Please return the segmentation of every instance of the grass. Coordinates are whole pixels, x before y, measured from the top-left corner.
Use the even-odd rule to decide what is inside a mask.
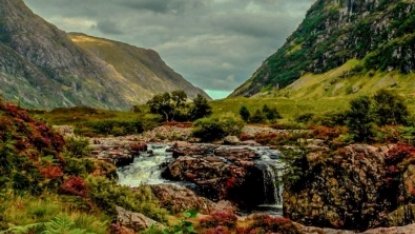
[[[230,112],[238,114],[240,107],[244,105],[247,106],[251,113],[258,109],[261,109],[264,104],[268,105],[270,107],[276,107],[282,116],[283,118],[282,122],[286,121],[290,122],[300,115],[307,113],[313,113],[318,116],[330,112],[334,112],[347,110],[350,98],[323,98],[315,100],[309,99],[290,99],[282,97],[271,97],[249,98],[239,97],[241,98],[234,98],[211,102],[214,115],[218,115],[225,112]]]
[[[107,234],[110,222],[110,218],[105,215],[100,211],[94,208],[89,207],[84,201],[75,197],[64,196],[51,193],[46,193],[39,197],[35,197],[27,195],[21,196],[15,196],[11,195],[0,198],[0,230],[5,230],[10,229],[10,233],[34,233],[32,232],[22,232],[22,230],[32,230],[36,228],[36,232],[40,230],[44,231],[51,222],[57,217],[65,218],[71,224],[78,229],[84,230],[86,233]]]
[[[343,65],[322,74],[306,74],[284,89],[265,92],[263,92],[251,98],[246,98],[240,97],[221,100],[212,102],[214,116],[224,112],[229,112],[238,113],[241,106],[244,105],[250,109],[251,113],[260,108],[265,104],[271,107],[276,107],[283,117],[282,122],[292,122],[297,116],[308,113],[312,113],[316,116],[320,116],[327,113],[344,111],[348,108],[350,100],[362,95],[366,95],[371,96],[379,90],[384,89],[393,91],[403,96],[411,112],[415,113],[415,73],[403,74],[396,71],[391,72],[371,71],[363,73],[356,73],[355,69],[363,64],[361,60],[351,59]]]
[[[143,112],[139,113],[131,111],[120,111],[96,109],[85,107],[63,108],[56,109],[48,112],[46,111],[32,111],[32,113],[36,118],[44,121],[51,125],[70,125],[75,127],[75,133],[82,135],[91,137],[94,136],[99,136],[112,134],[113,135],[120,135],[137,134],[144,130],[149,130],[157,126],[159,122],[158,116],[146,113],[144,105],[143,108],[142,106]]]

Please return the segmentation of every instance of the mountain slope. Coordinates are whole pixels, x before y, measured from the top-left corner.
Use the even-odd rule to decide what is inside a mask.
[[[0,92],[6,99],[17,100],[24,106],[38,108],[48,108],[84,105],[101,108],[126,109],[132,105],[146,100],[156,92],[144,90],[138,82],[147,83],[147,77],[133,81],[130,77],[126,78],[111,64],[82,48],[72,41],[67,34],[44,20],[29,10],[22,0],[0,0],[0,87]],[[191,94],[204,92],[190,85],[184,90]],[[162,82],[169,79],[160,75]],[[168,91],[161,86],[159,92]]]
[[[160,93],[160,90],[164,91],[187,90],[188,95],[194,97],[198,94],[202,94],[207,97],[202,90],[196,88],[173,70],[165,64],[158,53],[153,50],[140,48],[123,43],[102,38],[99,38],[77,33],[68,34],[72,41],[80,47],[86,50],[107,63],[112,65],[117,72],[127,79],[131,86],[136,90],[142,90],[141,94],[138,98],[145,101],[156,93]]]
[[[352,67],[331,81],[333,87],[339,79],[372,73],[383,73],[383,77],[387,76],[390,71],[399,74],[407,74],[415,71],[415,0],[393,0],[389,1],[371,0],[318,0],[308,12],[304,21],[294,33],[288,38],[286,43],[274,54],[268,58],[249,80],[237,89],[231,96],[251,96],[265,90],[280,89],[286,87],[306,74],[321,74],[337,68],[352,60],[359,60]]]

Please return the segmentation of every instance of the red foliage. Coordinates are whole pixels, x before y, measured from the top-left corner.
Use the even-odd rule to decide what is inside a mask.
[[[201,220],[200,221],[201,225],[205,227],[215,227],[222,226],[231,227],[235,226],[235,225],[237,221],[237,217],[233,211],[227,210],[222,210],[220,211],[215,211],[213,212],[208,216]]]
[[[393,148],[389,150],[385,157],[385,160],[386,164],[391,165],[395,165],[399,163],[406,158],[410,158],[415,157],[415,147],[405,144],[398,144],[393,147]]]
[[[61,168],[57,166],[46,166],[48,167],[44,167],[40,168],[40,172],[42,176],[48,179],[55,179],[63,176],[63,172]]]
[[[316,138],[326,140],[333,139],[338,137],[343,133],[346,131],[340,127],[336,127],[318,126],[312,126],[311,128],[313,136]]]
[[[60,192],[64,194],[75,195],[75,196],[86,197],[87,195],[87,187],[85,182],[83,178],[79,177],[71,177],[64,181],[60,188]]]

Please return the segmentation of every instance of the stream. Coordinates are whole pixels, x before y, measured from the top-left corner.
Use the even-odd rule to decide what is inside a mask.
[[[119,184],[131,187],[136,187],[141,185],[174,184],[180,186],[184,186],[188,185],[184,182],[171,181],[167,180],[162,177],[162,172],[166,165],[173,160],[172,152],[169,152],[170,146],[165,144],[148,144],[148,148],[146,152],[141,153],[135,157],[133,163],[123,167],[119,167],[117,171]],[[256,168],[261,172],[263,184],[262,187],[262,194],[265,194],[262,202],[263,204],[258,206],[255,210],[249,212],[262,212],[274,215],[282,215],[282,186],[277,182],[281,174],[282,164],[279,159],[281,154],[279,151],[270,149],[269,147],[263,146],[220,146],[223,147],[231,147],[250,148],[260,157],[254,161]]]

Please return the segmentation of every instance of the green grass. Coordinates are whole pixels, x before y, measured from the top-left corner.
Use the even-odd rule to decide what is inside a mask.
[[[347,110],[350,98],[322,98],[314,100],[310,99],[291,99],[280,97],[272,98],[274,97],[245,98],[234,98],[211,102],[214,115],[219,115],[225,112],[230,112],[238,114],[240,107],[244,105],[247,106],[251,113],[258,109],[261,109],[265,104],[271,107],[276,107],[282,116],[283,118],[282,122],[286,121],[291,122],[300,115],[307,113],[313,113],[318,116],[330,112],[338,112]]]
[[[108,229],[111,219],[98,209],[88,207],[87,203],[75,197],[63,196],[50,193],[46,193],[39,197],[35,197],[27,195],[21,196],[16,196],[12,195],[0,197],[0,230],[10,230],[6,233],[37,233],[45,231],[53,222],[56,217],[64,218],[73,228],[82,230],[86,233],[104,234],[108,233]],[[31,230],[29,231],[22,231],[24,230]]]

